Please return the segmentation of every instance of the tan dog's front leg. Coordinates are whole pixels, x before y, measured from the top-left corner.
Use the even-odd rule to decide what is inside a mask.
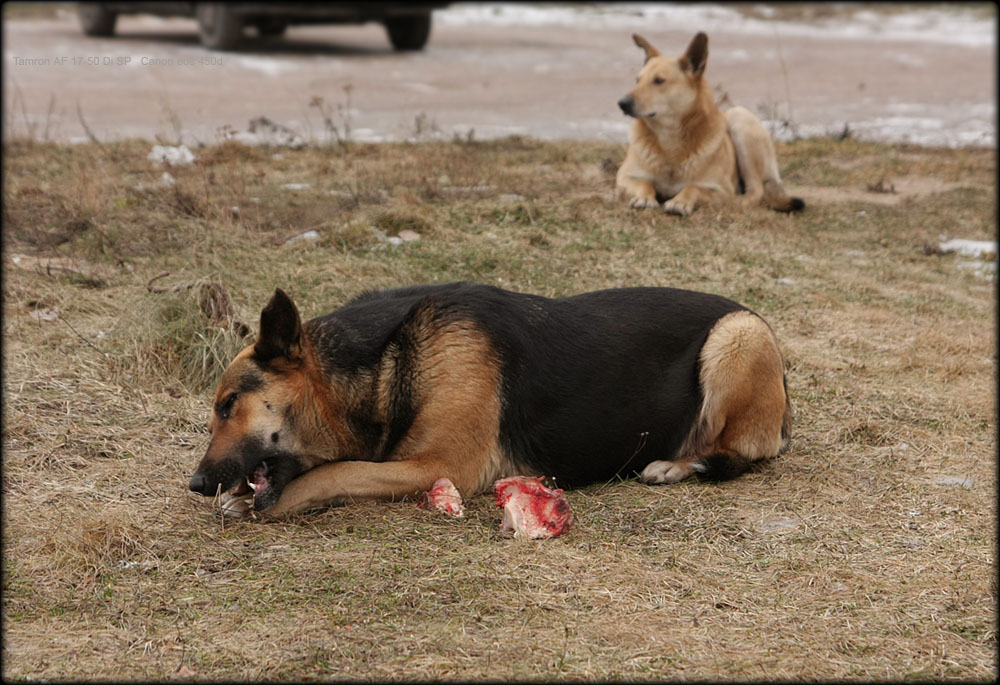
[[[619,197],[629,200],[629,207],[633,209],[642,209],[660,206],[656,196],[655,188],[651,182],[631,177],[626,174],[619,173],[616,182]]]
[[[266,517],[276,517],[342,502],[367,499],[393,500],[415,495],[430,488],[437,478],[450,476],[442,466],[425,460],[409,459],[385,462],[347,461],[329,463],[318,466],[288,483],[273,506],[261,512]],[[452,481],[465,493],[460,482]]]
[[[684,188],[676,195],[668,201],[664,203],[663,208],[664,212],[681,216],[689,216],[698,207],[707,191],[695,185],[689,185]]]

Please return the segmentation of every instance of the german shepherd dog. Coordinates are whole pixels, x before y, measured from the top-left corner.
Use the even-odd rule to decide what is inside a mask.
[[[647,483],[674,483],[697,473],[712,480],[736,477],[754,461],[781,453],[789,442],[791,414],[781,355],[771,327],[749,309],[721,296],[668,288],[619,288],[554,299],[467,282],[401,288],[363,293],[342,308],[303,324],[292,300],[279,288],[261,313],[259,338],[236,357],[220,378],[209,425],[211,436],[207,451],[190,482],[190,490],[208,496],[222,494],[223,512],[238,516],[252,510],[271,516],[363,499],[399,499],[427,491],[438,478],[449,478],[464,497],[485,491],[499,478],[520,474],[549,477],[565,488],[638,474]]]
[[[733,107],[723,114],[716,105],[711,88],[703,77],[708,55],[708,36],[698,32],[681,58],[664,58],[643,36],[633,35],[634,42],[645,51],[645,62],[637,77],[635,88],[617,102],[621,110],[632,118],[626,157],[617,174],[617,194],[636,209],[658,206],[662,200],[664,212],[686,217],[706,202],[732,199],[737,192],[743,191],[745,207],[763,202],[772,209],[784,212],[803,210],[802,199],[788,196],[782,184],[771,138],[757,117],[744,107]]]

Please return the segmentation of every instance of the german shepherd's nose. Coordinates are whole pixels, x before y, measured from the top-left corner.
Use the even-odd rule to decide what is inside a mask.
[[[214,491],[209,491],[209,484],[207,476],[201,472],[197,472],[192,478],[189,485],[189,489],[193,492],[208,496],[214,494]]]
[[[634,99],[630,96],[625,96],[619,100],[617,104],[621,109],[623,113],[629,116],[635,116],[635,112],[634,110],[635,104]]]

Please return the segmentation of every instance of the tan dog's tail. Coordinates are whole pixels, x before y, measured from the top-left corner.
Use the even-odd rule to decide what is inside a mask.
[[[780,179],[770,178],[763,179],[764,200],[768,207],[776,211],[783,212],[789,212],[800,211],[805,208],[805,203],[801,198],[789,196],[786,192]]]

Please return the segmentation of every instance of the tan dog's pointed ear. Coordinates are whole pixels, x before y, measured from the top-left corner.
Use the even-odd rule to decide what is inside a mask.
[[[636,45],[643,49],[646,55],[644,63],[653,57],[659,56],[660,52],[655,48],[643,37],[637,34],[633,34],[633,39]]]
[[[297,359],[301,353],[301,342],[302,328],[299,314],[293,302],[285,292],[278,287],[269,303],[261,312],[260,333],[254,347],[254,358],[264,363],[276,358]]]
[[[692,73],[696,77],[701,76],[704,72],[708,56],[708,36],[703,32],[699,32],[693,38],[680,62],[681,68]]]

